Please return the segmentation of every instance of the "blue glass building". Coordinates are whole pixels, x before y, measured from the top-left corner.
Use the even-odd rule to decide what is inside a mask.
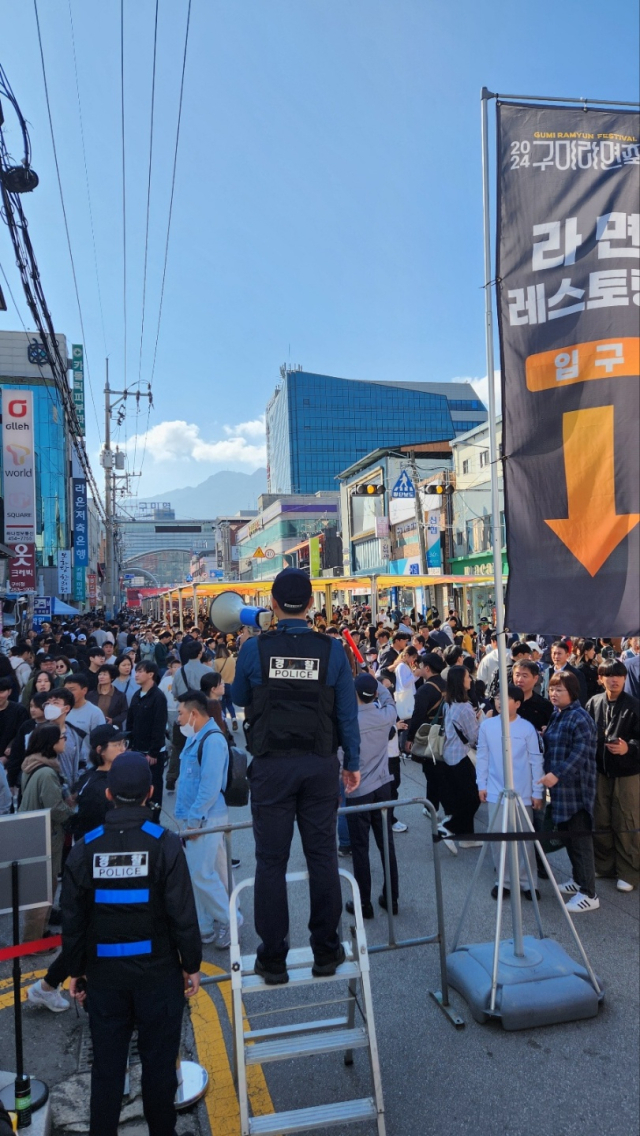
[[[377,449],[390,447],[411,441],[430,442],[447,441],[487,420],[487,411],[468,383],[371,382],[287,370],[266,409],[268,469],[268,489],[270,493],[312,493],[336,488],[336,476],[360,458]]]

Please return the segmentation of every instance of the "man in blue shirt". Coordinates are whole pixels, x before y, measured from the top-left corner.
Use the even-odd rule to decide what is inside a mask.
[[[269,984],[286,984],[289,920],[285,877],[296,819],[308,867],[311,911],[309,925],[315,976],[332,976],[345,957],[337,932],[342,905],[337,857],[336,826],[339,775],[338,745],[344,750],[343,781],[348,794],[359,787],[359,734],[357,706],[351,670],[341,641],[312,631],[305,618],[313,602],[310,579],[299,569],[284,569],[272,584],[272,609],[278,621],[277,629],[243,641],[232,687],[232,702],[246,707],[248,747],[254,758],[250,768],[252,808],[256,855],[254,909],[256,930],[261,939],[254,970]]]
[[[180,776],[177,783],[175,817],[189,831],[226,823],[227,813],[223,790],[226,785],[229,757],[227,741],[209,714],[206,695],[198,691],[188,691],[178,697],[178,723],[181,732],[187,739],[180,757]],[[195,898],[202,943],[212,943],[218,950],[229,947],[229,905],[227,888],[228,878],[223,833],[210,833],[186,839],[185,849]]]

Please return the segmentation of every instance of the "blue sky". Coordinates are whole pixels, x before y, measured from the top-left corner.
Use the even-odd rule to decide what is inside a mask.
[[[638,99],[638,11],[632,0],[535,0],[193,0],[168,274],[154,383],[154,402],[140,491],[143,496],[200,481],[219,468],[254,469],[263,459],[260,419],[284,361],[311,371],[353,378],[407,380],[482,379],[484,368],[479,90],[485,84],[498,92]],[[54,125],[79,283],[97,417],[87,392],[88,448],[94,456],[100,447],[104,354],[109,353],[112,383],[121,386],[124,378],[123,256],[120,109],[120,0],[38,0]],[[150,377],[158,313],[187,0],[161,0],[145,334],[139,371],[154,0],[125,0],[125,120],[127,183],[127,383]],[[45,104],[33,5],[1,0],[2,61],[30,127],[34,165],[42,183],[25,205],[54,326],[72,342],[82,341],[62,220]],[[72,50],[70,8],[73,20],[98,268],[96,279]],[[22,298],[6,229],[0,225],[0,258],[18,299]],[[146,411],[120,430],[121,441],[146,431]],[[20,157],[17,133],[5,106],[9,139]],[[11,303],[0,327],[20,327]]]

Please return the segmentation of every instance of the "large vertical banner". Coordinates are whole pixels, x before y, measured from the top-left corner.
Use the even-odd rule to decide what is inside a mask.
[[[640,115],[618,111],[498,104],[498,259],[496,275],[500,292],[499,317],[503,391],[503,440],[509,577],[505,620],[512,629],[550,633],[618,635],[639,630],[640,618],[638,593],[640,520],[638,444],[639,401],[640,231]]]
[[[73,598],[80,601],[84,601],[86,593],[86,571],[89,562],[88,547],[87,491],[85,478],[73,477],[72,481],[73,507],[74,572],[73,577]]]
[[[36,516],[35,483],[35,453],[33,393],[24,389],[2,388],[2,431],[4,518],[4,540],[12,549],[14,553],[9,565],[9,586],[12,591],[34,591],[36,585],[35,552]]]
[[[82,434],[85,435],[85,405],[83,345],[72,345],[72,366],[73,382],[72,395]]]

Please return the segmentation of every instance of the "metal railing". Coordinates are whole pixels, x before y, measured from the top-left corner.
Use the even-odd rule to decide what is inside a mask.
[[[440,989],[428,992],[456,1028],[462,1028],[465,1023],[450,1005],[446,966],[446,949],[438,824],[436,811],[427,797],[414,797],[369,804],[344,806],[338,810],[338,815],[345,815],[378,811],[382,811],[383,855],[386,881],[388,942],[368,945],[369,954],[373,954],[437,943],[439,950]],[[431,834],[433,845],[433,865],[437,928],[435,933],[407,939],[397,940],[391,893],[391,884],[388,812],[410,805],[420,805],[427,811],[431,826]],[[182,839],[193,839],[203,835],[222,833],[224,838],[227,867],[227,889],[230,897],[233,890],[232,853],[232,836],[234,832],[253,828],[252,820],[247,820],[191,830],[180,830],[179,834]],[[231,972],[225,972],[218,975],[202,977],[201,985],[211,985],[231,980]]]

